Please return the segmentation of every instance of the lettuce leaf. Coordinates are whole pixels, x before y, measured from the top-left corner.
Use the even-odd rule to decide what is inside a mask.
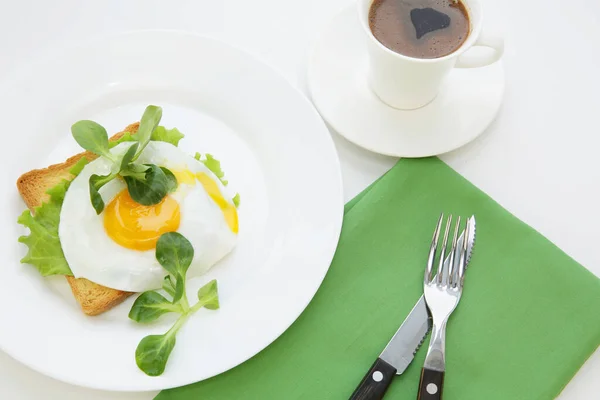
[[[133,142],[138,141],[134,138],[130,132],[126,132],[122,137],[117,140],[113,141],[109,141],[109,148],[111,149],[119,144],[126,142]]]
[[[228,181],[224,179],[225,175],[221,167],[219,160],[215,159],[212,155],[207,153],[205,159],[202,159],[200,153],[196,152],[194,156],[195,159],[203,163],[221,182],[224,186],[228,186]],[[236,208],[238,208],[240,203],[240,197],[239,193],[236,193],[232,200]]]
[[[73,275],[64,256],[58,234],[58,229],[61,209],[64,198],[71,181],[64,179],[46,192],[50,195],[50,200],[35,208],[34,216],[29,210],[25,210],[18,219],[19,223],[30,229],[30,234],[19,237],[19,242],[24,243],[28,248],[28,252],[21,262],[30,264],[37,268],[42,276],[59,275]],[[70,173],[77,176],[88,162],[84,156],[71,168]]]
[[[155,141],[161,141],[165,142],[178,146],[179,141],[185,136],[176,128],[167,129],[163,126],[158,126],[154,131],[151,136],[150,140]],[[109,148],[112,148],[123,142],[133,142],[137,140],[130,132],[126,132],[122,137],[115,141],[109,142]]]
[[[227,186],[228,181],[224,179],[225,175],[221,167],[219,160],[215,159],[212,155],[207,153],[205,159],[199,161],[203,162],[206,167],[214,173],[224,186]]]
[[[176,128],[171,129],[167,129],[163,126],[158,126],[154,131],[151,136],[151,140],[157,141],[161,141],[173,144],[174,146],[178,146],[179,141],[185,136]]]

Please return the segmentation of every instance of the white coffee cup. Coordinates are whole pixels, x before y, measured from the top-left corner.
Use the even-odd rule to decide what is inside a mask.
[[[444,80],[453,68],[474,68],[487,66],[499,60],[502,56],[504,49],[504,38],[491,36],[482,33],[482,9],[480,3],[476,0],[460,0],[464,4],[469,16],[470,24],[470,31],[466,41],[457,50],[450,54],[442,57],[431,59],[423,59],[406,56],[389,49],[376,39],[369,26],[369,12],[373,0],[358,0],[358,14],[366,39],[369,63],[368,79],[372,90],[381,100],[390,106],[399,109],[414,109],[422,107],[434,100]],[[494,51],[484,52],[476,57],[470,55],[462,55],[473,46],[484,46],[490,48]]]

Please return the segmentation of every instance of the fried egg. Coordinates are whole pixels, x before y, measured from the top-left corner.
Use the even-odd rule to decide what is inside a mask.
[[[130,197],[125,182],[117,177],[99,190],[105,204],[103,212],[98,216],[90,202],[88,181],[92,174],[105,175],[110,173],[111,163],[101,157],[88,164],[72,182],[66,194],[61,211],[59,227],[59,237],[65,257],[75,277],[84,278],[104,286],[125,291],[136,292],[160,288],[166,272],[157,261],[155,255],[156,242],[163,233],[177,231],[187,238],[194,248],[194,257],[187,276],[202,275],[235,247],[238,230],[238,214],[229,194],[218,178],[202,163],[169,143],[153,141],[144,149],[137,162],[155,164],[169,169],[177,178],[178,187],[158,204],[150,206],[144,206],[137,203]],[[133,143],[123,143],[112,148],[111,153],[121,156]]]

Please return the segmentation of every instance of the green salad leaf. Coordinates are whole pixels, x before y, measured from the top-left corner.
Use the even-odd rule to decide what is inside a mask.
[[[128,148],[119,161],[110,151],[110,146],[105,128],[95,122],[86,120],[75,123],[71,128],[73,136],[80,146],[103,157],[111,162],[111,174],[103,176],[91,175],[89,183],[90,200],[97,214],[101,213],[105,206],[99,191],[101,187],[120,175],[125,179],[129,193],[133,200],[143,205],[151,205],[158,204],[169,192],[174,191],[177,186],[177,181],[174,175],[166,168],[148,164],[144,165],[134,164],[154,135],[159,140],[170,140],[176,143],[184,136],[177,130],[167,130],[163,127],[157,131],[158,125],[162,117],[162,108],[157,106],[149,105],[145,110],[140,122],[136,135],[127,134],[121,137],[122,142],[131,140],[138,142]]]
[[[95,210],[98,215],[102,212],[105,206],[104,202],[99,192],[100,188],[113,179],[118,175],[116,174],[111,174],[103,176],[95,174],[90,176],[89,183],[89,188],[91,203]]]
[[[123,177],[129,176],[140,180],[144,180],[146,173],[150,168],[148,165],[142,164],[137,164],[133,163],[125,166],[119,171],[119,175]]]
[[[64,256],[58,234],[59,219],[63,201],[67,190],[70,184],[69,180],[63,179],[59,184],[47,191],[51,199],[35,208],[33,216],[29,210],[25,210],[18,219],[19,223],[30,229],[30,234],[19,237],[19,242],[23,243],[29,248],[25,257],[21,259],[21,263],[27,263],[36,267],[42,276],[59,275],[73,275]],[[77,176],[88,162],[86,158],[81,158],[70,170],[71,174]]]
[[[179,276],[175,283],[175,290],[173,296],[173,303],[176,303],[181,302],[186,309],[189,308],[189,305],[187,297],[185,283],[185,279],[181,279]]]
[[[216,159],[210,154],[206,154],[205,159],[201,160],[204,164],[221,182],[225,186],[227,187],[228,181],[224,179],[225,175],[220,165],[220,161]]]
[[[72,130],[72,134],[77,143],[84,149],[100,156],[106,157],[110,159],[112,156],[109,151],[109,146],[108,135],[106,129],[94,121],[86,120],[82,120],[74,124],[71,129]]]
[[[175,286],[172,279],[170,275],[166,275],[163,281],[162,288],[166,293],[173,297],[175,293]]]
[[[163,172],[164,173],[167,180],[167,189],[169,193],[173,192],[177,189],[178,185],[177,179],[173,173],[168,169],[164,167],[160,167]]]
[[[219,309],[219,303],[217,283],[215,279],[199,289],[198,294],[199,304],[204,307],[208,309],[213,310]]]
[[[185,276],[194,256],[194,249],[190,242],[182,235],[176,232],[169,232],[160,236],[156,246],[156,258],[163,268],[173,276],[178,277],[183,277]]]
[[[225,175],[221,167],[220,161],[215,158],[210,154],[206,154],[206,156],[203,160],[200,152],[196,152],[194,156],[195,159],[203,163],[221,182],[224,186],[228,186],[228,181],[224,179]],[[236,193],[232,200],[236,208],[238,208],[240,203],[240,197],[239,193]]]
[[[172,144],[175,146],[178,146],[179,142],[184,136],[177,128],[167,129],[163,126],[158,126],[152,133],[151,137],[151,141],[160,141]],[[137,142],[137,138],[129,132],[124,133],[119,139],[109,142],[109,148],[113,149],[112,148],[122,143],[127,142]]]
[[[142,116],[136,136],[139,146],[138,150],[132,160],[133,161],[137,160],[140,155],[151,139],[151,135],[157,127],[162,117],[162,108],[157,106],[150,105],[146,107],[146,108]]]
[[[154,321],[164,314],[170,312],[183,312],[182,307],[178,304],[174,304],[156,291],[146,291],[136,299],[129,314],[129,318],[138,322],[145,323]]]
[[[139,147],[139,143],[135,143],[129,147],[127,151],[123,156],[119,167],[119,171],[123,171],[131,165],[138,165],[136,164],[132,164],[134,158],[137,153],[137,151]]]
[[[227,187],[228,181],[224,179],[225,174],[221,167],[219,160],[214,158],[211,154],[206,154],[205,158],[202,158],[201,153],[195,152],[194,158],[198,161],[202,162],[221,182],[225,186]]]
[[[167,129],[163,126],[158,126],[154,131],[151,136],[151,140],[156,141],[161,141],[173,144],[177,147],[179,142],[184,136],[177,128]]]
[[[173,297],[172,301],[155,291],[148,291],[141,294],[136,300],[129,314],[129,318],[137,322],[144,323],[154,321],[164,314],[171,312],[180,313],[179,317],[172,327],[163,335],[152,335],[144,337],[138,345],[135,353],[136,363],[143,372],[150,376],[158,376],[164,372],[168,359],[176,343],[175,338],[176,334],[190,316],[203,307],[214,311],[219,308],[217,280],[212,280],[198,290],[198,302],[190,308],[185,290],[186,273],[194,257],[194,250],[190,242],[181,234],[174,232],[162,234],[156,245],[156,258],[161,265],[169,274],[164,278],[162,286],[166,293]]]
[[[163,268],[170,274],[176,278],[174,289],[173,300],[174,303],[182,300],[184,305],[188,308],[188,302],[185,290],[185,277],[193,259],[194,255],[194,250],[190,242],[182,235],[176,232],[162,234],[157,243],[156,250],[156,258]]]
[[[131,197],[135,201],[140,204],[149,206],[160,203],[165,196],[172,190],[172,182],[165,173],[163,168],[153,164],[145,164],[149,168],[143,173],[139,175],[125,175],[124,179]],[[174,176],[169,170],[170,176]]]
[[[141,370],[150,376],[160,376],[164,371],[169,357],[176,343],[176,339],[175,334],[170,331],[163,335],[150,335],[143,338],[137,347],[135,353],[136,363]]]
[[[127,142],[137,142],[137,141],[136,137],[129,132],[125,132],[119,139],[112,141],[109,142],[109,149],[111,149],[122,143]]]

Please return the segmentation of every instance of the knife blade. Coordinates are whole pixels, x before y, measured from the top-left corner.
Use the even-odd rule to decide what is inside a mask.
[[[408,366],[431,328],[432,322],[423,294],[419,299],[394,336],[388,344],[380,356],[384,359],[388,359],[397,364],[399,368],[397,374],[401,374]],[[396,355],[396,350],[407,350],[396,347],[393,342],[396,340],[400,343],[407,342],[407,340],[415,340],[413,335],[423,335],[411,356],[409,358],[407,351],[399,361]],[[467,269],[471,257],[476,233],[476,224],[475,217],[471,215],[470,219],[473,228],[469,234],[467,245],[467,259],[465,265]],[[457,244],[458,250],[463,246],[464,236],[464,230],[459,237]],[[425,322],[427,325],[426,331],[420,330],[415,332],[414,327],[423,325]],[[450,254],[443,260],[446,267],[450,260]],[[458,257],[455,257],[455,262],[458,263]]]
[[[414,357],[415,354],[424,340],[431,327],[431,319],[425,301],[424,296],[422,295],[381,354],[380,358],[394,366],[397,370],[396,374],[399,375],[404,372]],[[469,235],[469,239],[467,243],[467,257],[466,266],[470,260],[474,243],[476,226],[474,215],[470,218],[473,228]],[[459,249],[463,246],[464,236],[464,230],[459,237],[456,245]],[[450,254],[443,260],[446,267],[450,260]],[[458,261],[457,256],[454,260]]]
[[[424,297],[422,295],[383,351],[364,377],[360,384],[350,398],[350,400],[367,400],[382,399],[394,376],[402,374],[413,360],[414,356],[426,337],[431,327],[431,320]],[[472,229],[469,234],[467,245],[467,267],[471,258],[475,237],[476,230],[475,217],[471,215]],[[461,248],[464,239],[464,230],[458,239],[457,248]],[[445,266],[450,260],[449,254],[444,261]]]

